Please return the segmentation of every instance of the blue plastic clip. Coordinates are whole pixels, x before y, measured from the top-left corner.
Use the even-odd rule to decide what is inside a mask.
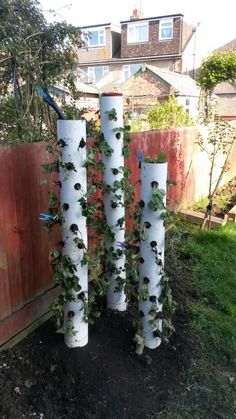
[[[128,249],[129,247],[129,245],[127,243],[118,241],[116,243],[117,247],[119,247],[123,249]]]
[[[48,214],[40,213],[39,218],[39,220],[47,222],[51,222],[54,221],[54,217]]]
[[[141,168],[141,162],[143,162],[143,153],[144,152],[140,151],[138,153],[138,158],[139,166],[137,167]]]

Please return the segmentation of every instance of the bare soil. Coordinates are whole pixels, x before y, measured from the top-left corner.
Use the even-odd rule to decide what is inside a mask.
[[[170,276],[174,279],[174,299],[179,302],[175,317],[175,323],[176,331],[167,346],[163,344],[156,350],[145,350],[141,357],[134,353],[133,332],[131,317],[129,312],[123,314],[111,312],[104,313],[103,317],[90,328],[89,344],[85,348],[68,349],[64,344],[62,335],[56,334],[52,321],[46,323],[13,348],[0,353],[0,419],[40,418],[55,419],[140,419],[151,418],[156,413],[162,410],[172,393],[177,391],[182,379],[182,375],[188,366],[194,346],[187,329],[187,322],[186,299],[195,297],[191,292],[188,275],[184,277],[181,269],[177,267],[169,271]]]

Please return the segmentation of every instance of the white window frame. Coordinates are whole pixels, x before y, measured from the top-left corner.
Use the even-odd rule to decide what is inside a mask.
[[[96,68],[102,69],[102,77],[104,77],[107,73],[108,75],[110,68],[109,70],[109,66],[89,66],[87,70],[88,78],[93,80],[93,81],[95,84],[97,80],[96,79]]]
[[[141,64],[137,63],[133,63],[135,64],[127,64],[123,65],[123,78],[125,81],[138,71],[142,66],[144,64],[140,63]],[[140,68],[133,72],[132,69],[132,65],[136,65],[140,67]],[[125,75],[125,71],[126,72],[128,76],[126,79]]]
[[[87,43],[87,44],[89,48],[93,48],[105,46],[105,28],[99,29],[93,28],[95,29],[91,29],[88,33],[89,35],[95,32],[99,33],[98,34],[98,43],[94,44],[91,44],[92,40],[93,39],[89,37]]]
[[[139,43],[148,42],[149,40],[149,21],[145,22],[133,23],[129,23],[127,26],[127,43],[130,44]],[[141,27],[146,27],[147,29],[147,35],[145,39],[139,40],[141,39],[136,39],[135,41],[131,39],[130,29],[136,30],[136,29]]]
[[[159,40],[163,40],[162,41],[173,39],[173,19],[161,19],[159,22]],[[167,25],[166,26],[169,30],[171,27],[171,37],[163,37],[162,35],[163,25]]]

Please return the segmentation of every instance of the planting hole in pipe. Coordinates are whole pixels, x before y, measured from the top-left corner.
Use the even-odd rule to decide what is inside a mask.
[[[79,144],[79,148],[84,148],[86,146],[86,142],[85,142],[84,138],[82,138]]]
[[[145,206],[145,204],[143,200],[139,200],[141,201],[139,202],[140,208],[144,208]]]
[[[70,229],[73,233],[76,233],[78,230],[78,225],[76,224],[71,224]]]
[[[82,301],[86,301],[85,300],[86,297],[85,292],[81,292],[80,295],[79,293],[77,298]]]
[[[60,140],[56,143],[63,148],[63,147],[67,146],[67,143],[62,139],[58,139]]]
[[[153,295],[152,294],[149,298],[149,301],[152,303],[156,303],[157,299],[157,297]]]
[[[159,185],[157,181],[152,181],[151,184],[152,189],[153,188],[157,188]]]
[[[154,248],[157,246],[157,242],[155,241],[151,241],[150,244],[151,247]]]
[[[149,222],[145,222],[144,225],[144,227],[148,229],[151,228],[151,223]]]
[[[119,132],[116,133],[116,138],[119,139],[121,138],[121,133]]]
[[[119,170],[115,168],[113,168],[111,169],[113,174],[116,175],[119,173]]]
[[[150,281],[151,280],[147,277],[144,277],[143,280],[144,284],[148,284]]]
[[[62,208],[65,212],[66,211],[69,209],[69,204],[68,203],[64,203],[62,206]]]
[[[68,318],[73,318],[75,314],[74,311],[70,310],[69,312],[68,310]]]
[[[76,183],[74,186],[75,191],[76,190],[80,190],[81,188],[81,184],[80,183]]]

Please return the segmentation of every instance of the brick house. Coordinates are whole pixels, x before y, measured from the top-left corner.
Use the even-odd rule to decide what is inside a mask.
[[[198,115],[198,104],[200,91],[196,83],[191,77],[175,72],[167,70],[150,65],[144,64],[141,69],[140,69],[126,81],[122,83],[116,81],[110,82],[109,79],[109,75],[102,79],[98,84],[99,92],[105,92],[118,91],[123,93],[124,101],[124,109],[131,112],[134,115],[139,115],[145,112],[148,108],[155,106],[157,101],[164,101],[171,95],[176,96],[179,104],[183,105],[186,112],[188,112],[191,117],[196,118]],[[108,82],[105,84],[106,78]]]
[[[127,79],[139,69],[145,63],[169,70],[187,74],[192,71],[194,60],[194,41],[196,34],[196,28],[186,23],[182,14],[160,16],[148,18],[144,18],[136,8],[129,20],[120,22],[119,27],[110,23],[90,26],[85,26],[81,28],[89,37],[87,40],[87,47],[78,51],[78,55],[80,63],[79,67],[87,76],[87,82],[96,82],[109,73],[115,71],[123,81]]]

